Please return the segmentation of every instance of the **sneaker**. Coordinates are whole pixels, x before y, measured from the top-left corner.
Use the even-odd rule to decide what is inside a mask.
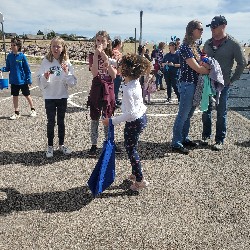
[[[202,138],[201,143],[201,145],[206,146],[209,144],[209,138]]]
[[[172,151],[174,152],[178,152],[179,153],[188,155],[189,154],[189,150],[184,147],[173,147],[172,145]]]
[[[129,175],[127,179],[134,182],[135,180],[136,182],[136,176],[132,174],[130,175]]]
[[[145,180],[143,180],[140,182],[135,181],[130,187],[131,190],[134,191],[138,191],[145,188],[149,185],[149,182],[144,179]]]
[[[53,146],[48,146],[46,153],[46,157],[49,158],[53,157]]]
[[[167,98],[167,102],[170,103],[172,103],[172,99],[171,98]]]
[[[37,115],[35,110],[31,110],[29,117],[30,116],[31,117],[35,117]]]
[[[60,151],[65,155],[70,155],[72,152],[72,150],[63,145],[60,145],[59,147],[59,151]]]
[[[186,141],[182,143],[184,145],[182,146],[196,147],[198,146],[198,143],[194,142],[190,140],[191,141]]]
[[[20,118],[20,114],[16,114],[16,113],[9,118],[11,120],[15,120],[19,118]]]
[[[213,146],[213,150],[217,151],[221,151],[223,149],[223,145],[222,142],[216,142]]]
[[[88,156],[93,157],[95,157],[97,154],[97,146],[96,145],[92,145],[91,149],[88,151]]]
[[[122,152],[121,148],[119,148],[119,147],[115,145],[115,153],[117,154],[121,154]]]

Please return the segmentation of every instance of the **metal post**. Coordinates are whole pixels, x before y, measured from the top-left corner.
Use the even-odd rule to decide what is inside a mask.
[[[135,29],[135,55],[137,50],[136,47],[136,27]]]
[[[0,11],[0,21],[2,25],[2,31],[3,41],[4,45],[3,43],[5,54],[5,62],[6,60],[6,48],[5,39],[5,35],[3,26],[4,18],[2,13]]]
[[[5,35],[3,26],[3,22],[1,22],[2,26],[2,31],[3,41],[5,56],[5,62],[6,60],[6,48],[5,39]]]
[[[143,11],[140,11],[140,34],[139,45],[143,44],[142,43],[142,21]]]

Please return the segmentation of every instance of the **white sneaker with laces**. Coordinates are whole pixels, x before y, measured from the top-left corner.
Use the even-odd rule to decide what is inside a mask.
[[[72,150],[63,145],[60,145],[59,147],[59,151],[61,151],[64,155],[68,155],[72,153]]]
[[[143,180],[140,182],[135,181],[130,187],[131,190],[134,191],[138,191],[142,189],[147,188],[147,187],[149,184],[149,182],[144,179],[145,180]]]
[[[30,116],[31,117],[35,117],[37,115],[35,110],[31,110],[29,117]]]
[[[16,113],[9,118],[11,120],[15,120],[19,118],[20,118],[20,113],[18,116]]]
[[[46,157],[49,158],[53,157],[53,146],[48,146],[46,153]]]

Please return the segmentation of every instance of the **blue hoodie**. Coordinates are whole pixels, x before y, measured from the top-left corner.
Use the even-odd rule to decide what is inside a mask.
[[[20,52],[16,54],[15,54],[12,52],[8,54],[6,61],[6,67],[2,67],[1,70],[4,72],[10,72],[9,76],[9,80],[10,84],[20,85],[25,84],[32,84],[31,73],[26,56],[22,53]]]

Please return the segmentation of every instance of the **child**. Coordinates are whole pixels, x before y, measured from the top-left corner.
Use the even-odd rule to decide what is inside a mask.
[[[125,83],[123,87],[123,95],[121,109],[123,114],[112,118],[113,125],[116,125],[122,122],[126,122],[124,130],[124,144],[129,158],[131,163],[132,169],[132,175],[129,176],[130,179],[134,181],[130,188],[131,190],[136,191],[145,188],[149,184],[143,177],[140,159],[137,150],[138,142],[140,134],[146,126],[147,122],[146,111],[146,107],[143,103],[143,99],[141,93],[141,88],[140,84],[139,79],[141,75],[148,75],[150,72],[151,64],[146,58],[139,55],[132,54],[128,54],[123,56],[120,64],[121,66],[121,73],[125,80]],[[109,123],[109,118],[105,118],[102,123],[107,126]]]
[[[98,31],[95,37],[95,44],[96,48],[94,54],[89,56],[89,66],[93,76],[92,84],[88,101],[88,106],[90,106],[91,128],[91,141],[92,145],[88,153],[89,156],[94,157],[96,156],[98,134],[99,120],[101,116],[110,118],[114,112],[115,108],[115,104],[114,85],[113,81],[116,77],[117,71],[115,67],[117,67],[116,61],[115,59],[111,59],[112,55],[112,43],[110,37],[106,31]],[[107,127],[104,127],[105,137],[107,137],[107,133],[108,131]]]
[[[112,56],[115,60],[119,61],[121,59],[122,55],[122,53],[120,51],[122,47],[122,43],[121,39],[117,38],[112,42]],[[117,108],[120,107],[121,103],[118,98],[119,93],[119,89],[122,81],[122,78],[120,74],[119,70],[117,70],[117,74],[115,79],[114,80],[114,88],[115,96],[116,106]]]
[[[22,43],[20,39],[16,38],[11,38],[11,51],[8,55],[6,61],[6,67],[1,68],[0,71],[6,72],[10,72],[9,77],[9,81],[11,85],[11,94],[13,97],[14,111],[16,112],[9,119],[14,120],[19,119],[20,115],[18,104],[18,98],[20,90],[27,100],[31,108],[30,117],[36,117],[36,112],[34,108],[32,99],[30,95],[29,85],[33,84],[32,83],[31,74],[27,59],[25,55],[21,53]]]
[[[68,59],[66,45],[63,39],[59,37],[56,37],[51,40],[50,51],[43,60],[39,70],[38,77],[38,85],[42,91],[45,102],[45,106],[47,117],[47,129],[48,147],[46,153],[47,158],[53,157],[53,144],[54,134],[55,118],[57,114],[58,135],[59,141],[59,149],[63,154],[67,155],[71,153],[72,151],[64,145],[65,131],[65,115],[67,107],[68,87],[76,86],[75,85],[77,81],[74,75],[73,68],[71,64]]]
[[[150,100],[151,94],[152,93],[153,93],[157,90],[155,80],[156,82],[155,74],[154,76],[154,71],[152,71],[150,75],[145,76],[145,79],[143,87],[143,102],[149,104],[151,104],[151,98]],[[148,100],[146,102],[146,95]]]

